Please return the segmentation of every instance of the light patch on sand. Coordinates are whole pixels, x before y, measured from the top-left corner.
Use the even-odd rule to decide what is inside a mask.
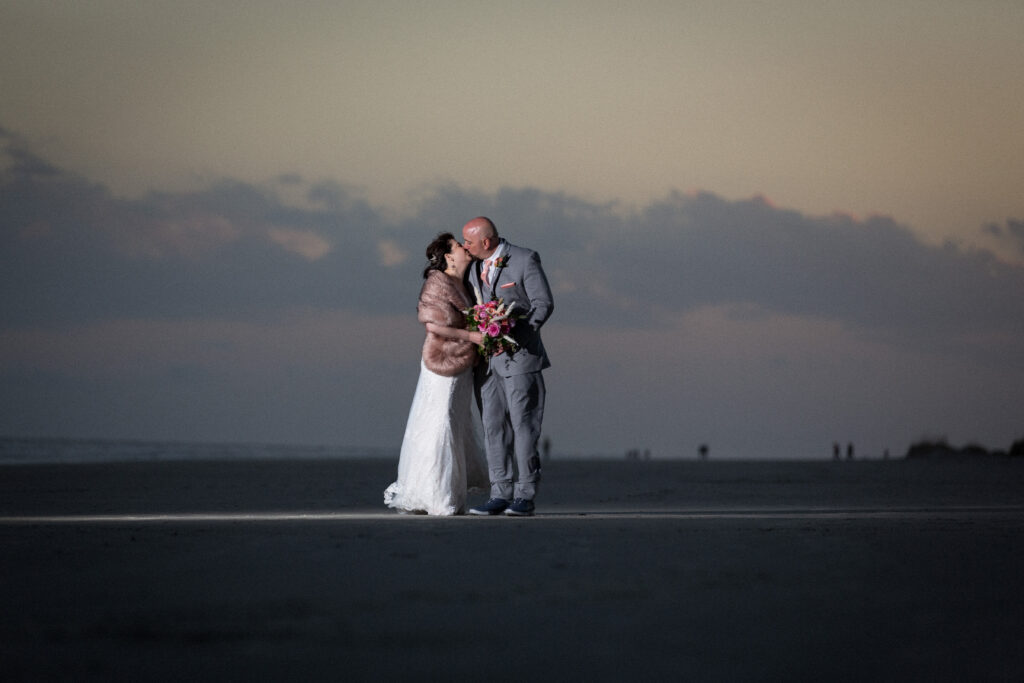
[[[83,514],[75,515],[0,516],[0,524],[15,525],[48,524],[186,523],[249,522],[274,522],[424,520],[432,519],[471,520],[475,523],[487,523],[480,520],[508,519],[508,523],[523,523],[524,519],[556,521],[585,520],[592,521],[634,519],[669,519],[682,521],[795,519],[830,520],[874,519],[881,520],[910,519],[967,519],[983,517],[1003,517],[1018,518],[1024,514],[1024,507],[1011,505],[986,506],[826,508],[742,508],[722,510],[629,510],[573,509],[540,514],[528,518],[499,516],[481,517],[470,515],[449,516],[403,515],[392,512],[367,512],[363,511],[341,512],[285,512],[261,511],[230,513]]]

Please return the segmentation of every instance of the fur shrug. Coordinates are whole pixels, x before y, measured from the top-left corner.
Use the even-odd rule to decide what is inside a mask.
[[[441,326],[463,329],[465,325],[464,310],[471,305],[463,292],[449,276],[439,270],[432,270],[428,274],[421,290],[417,308],[418,320],[424,324],[429,322]],[[455,376],[473,365],[477,358],[476,345],[470,342],[442,337],[428,331],[423,346],[422,358],[426,367],[434,373],[444,376]]]

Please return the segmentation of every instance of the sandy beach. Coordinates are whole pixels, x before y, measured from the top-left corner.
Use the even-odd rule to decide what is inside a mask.
[[[547,465],[536,518],[402,517],[382,508],[382,490],[394,477],[395,462],[318,460],[0,466],[0,653],[4,680],[390,680],[1024,681],[1019,632],[1024,619],[1024,463],[1015,461],[667,462],[556,461]]]

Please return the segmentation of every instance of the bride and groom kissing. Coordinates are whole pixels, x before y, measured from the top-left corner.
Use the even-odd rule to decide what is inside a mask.
[[[399,459],[397,480],[385,490],[385,505],[407,514],[453,515],[465,513],[468,491],[489,488],[489,500],[467,511],[476,515],[532,516],[541,470],[538,449],[544,411],[545,389],[542,371],[550,365],[539,331],[553,311],[553,299],[538,253],[501,239],[492,220],[479,216],[464,224],[461,245],[450,232],[438,235],[426,248],[427,265],[417,307],[418,319],[426,328],[420,373],[409,414]],[[467,329],[466,312],[477,305],[500,300],[511,313],[508,334],[512,344],[488,344],[488,329]],[[487,467],[485,472],[475,425],[482,422],[483,449]]]

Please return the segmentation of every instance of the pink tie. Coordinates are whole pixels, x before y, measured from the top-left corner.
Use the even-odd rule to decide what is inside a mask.
[[[484,283],[484,284],[489,286],[489,283],[487,275],[489,267],[489,260],[485,260],[482,265],[481,275],[481,279]]]

